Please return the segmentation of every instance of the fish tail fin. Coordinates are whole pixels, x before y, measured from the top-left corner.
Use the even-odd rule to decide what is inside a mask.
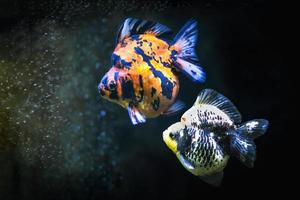
[[[177,34],[175,37],[173,47],[176,53],[174,54],[175,66],[184,72],[188,77],[194,81],[199,82],[204,82],[206,77],[205,73],[202,68],[199,64],[199,61],[195,52],[195,46],[196,44],[198,31],[197,30],[197,21],[193,20],[189,20],[181,29]]]
[[[237,132],[242,136],[245,137],[249,137],[254,139],[258,137],[263,135],[266,131],[268,127],[268,121],[264,119],[256,119],[244,123],[237,128]]]
[[[232,131],[233,132],[229,134],[230,136],[230,150],[231,154],[238,158],[240,161],[248,167],[252,168],[254,164],[254,162],[256,158],[256,147],[254,141],[254,139],[264,134],[266,131],[268,127],[268,121],[263,119],[256,119],[244,123],[240,126],[238,127],[236,132]]]

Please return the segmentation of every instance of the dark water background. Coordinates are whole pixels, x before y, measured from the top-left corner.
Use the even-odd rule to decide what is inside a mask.
[[[288,162],[284,144],[288,134],[285,127],[289,115],[283,114],[286,108],[282,106],[285,92],[284,84],[288,79],[282,74],[286,68],[282,55],[283,43],[281,31],[286,21],[278,13],[283,11],[283,7],[262,0],[250,1],[200,1],[196,3],[184,1],[146,1],[130,0],[88,1],[84,0],[72,1],[39,1],[3,0],[0,5],[0,179],[0,199],[160,199],[198,199],[217,196],[224,197],[235,197],[237,191],[248,197],[281,192],[285,174],[284,168]],[[157,21],[168,26],[176,33],[188,19],[195,18],[199,25],[199,38],[197,50],[201,63],[207,73],[207,82],[200,86],[181,76],[181,90],[178,97],[191,106],[201,88],[213,88],[231,99],[243,115],[243,121],[259,118],[264,118],[270,120],[270,127],[266,135],[256,140],[258,154],[254,169],[248,169],[235,159],[231,159],[226,169],[222,187],[217,189],[209,186],[183,169],[177,159],[165,145],[162,140],[162,132],[171,124],[179,120],[182,113],[171,117],[162,117],[148,120],[146,124],[132,126],[125,110],[118,106],[101,99],[97,91],[97,86],[102,76],[110,68],[110,56],[114,48],[115,36],[119,26],[126,17],[133,17]]]

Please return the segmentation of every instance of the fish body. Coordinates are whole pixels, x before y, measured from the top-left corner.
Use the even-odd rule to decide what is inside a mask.
[[[237,109],[227,98],[211,89],[206,89],[201,91],[193,107],[186,111],[181,118],[181,121],[174,124],[164,131],[163,135],[163,139],[166,144],[176,155],[179,160],[186,169],[193,174],[199,177],[206,182],[215,186],[220,185],[223,175],[223,170],[226,166],[228,161],[231,156],[235,156],[248,167],[252,167],[256,158],[254,139],[266,132],[268,125],[268,121],[263,119],[257,119],[241,124],[241,116]]]
[[[184,71],[193,80],[200,82],[204,81],[205,75],[197,61],[194,51],[197,30],[195,21],[188,22],[176,36],[174,40],[169,39],[171,32],[169,28],[157,23],[142,20],[130,19],[126,19],[119,32],[116,47],[112,55],[112,67],[103,77],[98,87],[101,94],[104,98],[118,104],[127,109],[132,122],[134,124],[145,122],[147,118],[153,118],[163,114],[173,113],[183,108],[183,103],[176,100],[179,90],[179,86],[178,71]]]
[[[148,118],[156,117],[169,108],[170,105],[174,103],[178,94],[179,88],[179,82],[178,77],[171,67],[172,63],[170,47],[166,42],[151,35],[140,35],[134,39],[130,38],[125,39],[122,44],[118,44],[113,54],[114,65],[119,65],[120,59],[129,64],[125,65],[125,68],[113,67],[109,72],[108,76],[117,76],[118,78],[116,82],[120,81],[119,88],[117,88],[116,102],[126,109],[132,101],[136,108]]]

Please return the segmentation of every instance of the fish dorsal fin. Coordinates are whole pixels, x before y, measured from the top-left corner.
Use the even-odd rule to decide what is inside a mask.
[[[204,104],[216,106],[217,108],[221,110],[229,116],[231,120],[235,123],[240,123],[241,121],[241,115],[237,109],[231,101],[227,98],[221,94],[211,89],[204,89],[199,93],[194,105]]]
[[[171,36],[172,32],[169,28],[159,23],[154,22],[145,20],[141,20],[133,18],[127,18],[123,23],[118,33],[117,38],[117,43],[130,36],[140,34],[152,34],[156,36],[163,37],[167,37],[167,38]]]

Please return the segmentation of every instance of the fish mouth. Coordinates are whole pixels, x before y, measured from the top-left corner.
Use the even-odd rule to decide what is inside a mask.
[[[104,98],[107,96],[107,90],[106,90],[104,85],[101,83],[98,85],[98,90],[101,96]]]
[[[168,140],[169,133],[168,129],[164,131],[162,135],[163,139],[163,140],[166,144]]]
[[[171,139],[169,135],[170,133],[169,129],[168,129],[164,131],[163,134],[163,139],[165,143],[170,150],[175,153],[177,153],[177,142]]]

